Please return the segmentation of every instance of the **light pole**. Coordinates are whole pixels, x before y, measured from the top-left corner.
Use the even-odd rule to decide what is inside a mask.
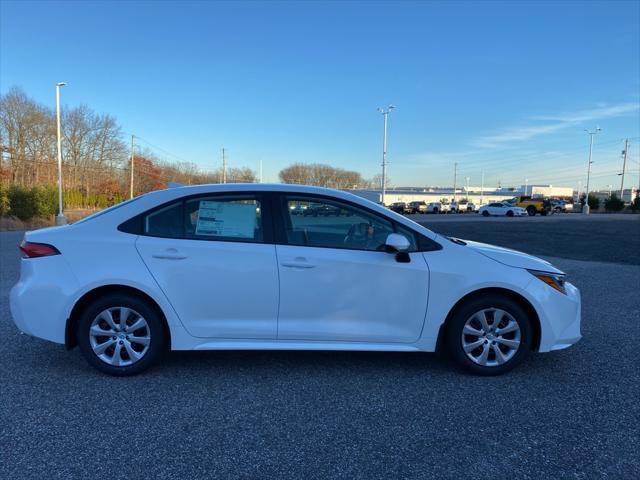
[[[588,204],[590,174],[592,161],[592,151],[594,135],[598,134],[602,130],[598,126],[594,131],[590,131],[586,129],[585,130],[590,136],[588,165],[587,178],[585,196],[585,204],[582,211],[583,214],[590,214],[590,208]]]
[[[388,114],[396,107],[390,103],[386,109],[378,108],[378,112],[382,113],[384,118],[383,143],[382,171],[381,188],[381,202],[384,207],[385,202],[386,184],[386,169],[387,161],[386,163],[387,143],[387,136]]]
[[[466,201],[468,202],[469,189],[469,185],[470,177],[467,176],[466,179]]]
[[[528,178],[526,178],[525,181],[525,188],[524,195],[527,196],[528,194]]]
[[[56,225],[63,225],[67,224],[67,220],[63,213],[62,190],[62,158],[61,135],[60,103],[60,87],[65,86],[67,82],[56,82],[56,108],[57,130],[57,145],[58,167],[58,199],[59,207],[57,216],[55,221]]]

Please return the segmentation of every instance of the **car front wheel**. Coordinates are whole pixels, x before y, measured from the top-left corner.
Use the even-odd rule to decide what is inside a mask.
[[[482,214],[484,217],[488,217],[489,216],[489,212],[486,210],[482,212]]]
[[[99,298],[88,306],[80,316],[76,332],[80,349],[83,355],[92,366],[105,373],[118,376],[126,376],[138,374],[158,361],[166,345],[166,337],[160,315],[146,301],[136,296],[123,293],[115,293]]]
[[[519,304],[509,298],[495,295],[476,298],[458,308],[447,325],[446,338],[448,351],[458,363],[471,372],[478,375],[496,375],[508,372],[524,360],[531,347],[532,329],[530,321],[526,313]]]

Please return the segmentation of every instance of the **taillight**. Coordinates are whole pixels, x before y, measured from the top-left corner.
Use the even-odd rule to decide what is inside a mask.
[[[25,258],[45,257],[46,256],[59,255],[60,253],[58,249],[53,246],[48,244],[40,243],[28,242],[23,240],[19,247],[23,253]]]

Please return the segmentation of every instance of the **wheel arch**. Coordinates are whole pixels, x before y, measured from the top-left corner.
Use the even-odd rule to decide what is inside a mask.
[[[516,302],[524,309],[528,316],[532,321],[532,326],[533,336],[531,345],[531,349],[535,351],[539,349],[541,338],[541,327],[539,315],[531,303],[523,296],[515,291],[499,287],[490,287],[476,290],[468,293],[457,301],[447,314],[444,322],[440,325],[436,346],[436,351],[441,353],[444,348],[444,339],[446,334],[446,330],[453,316],[460,307],[467,302],[473,299],[491,294],[504,296],[511,299]]]
[[[67,320],[65,330],[65,347],[72,350],[77,344],[76,329],[78,321],[83,310],[93,301],[101,296],[113,293],[126,293],[137,297],[148,303],[158,314],[162,322],[167,341],[167,348],[171,349],[171,333],[166,316],[157,302],[148,294],[137,288],[130,286],[118,284],[101,285],[84,293],[75,303]]]

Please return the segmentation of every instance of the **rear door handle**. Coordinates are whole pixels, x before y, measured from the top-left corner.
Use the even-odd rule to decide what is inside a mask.
[[[170,248],[164,251],[152,254],[153,258],[173,260],[180,260],[188,258],[186,255],[180,253],[176,248]]]

